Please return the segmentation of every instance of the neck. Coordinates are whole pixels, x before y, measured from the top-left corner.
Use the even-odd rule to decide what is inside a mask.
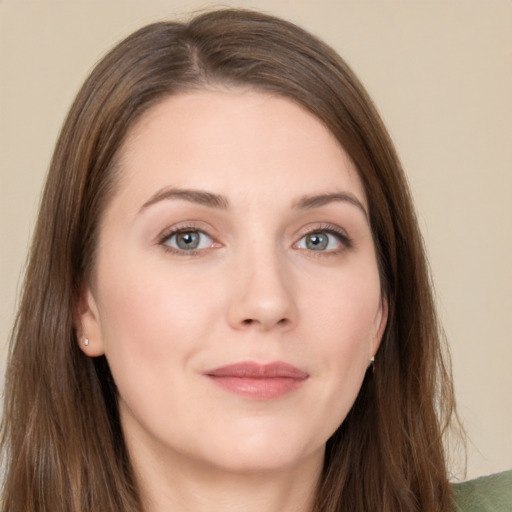
[[[171,458],[173,463],[163,454],[157,458],[148,458],[139,453],[132,453],[134,468],[144,507],[145,512],[167,512],[171,510],[178,510],[182,512],[212,512],[220,510],[224,512],[312,512],[316,491],[323,465],[323,453],[316,453],[290,467],[267,470],[230,470],[209,465],[178,456],[174,453]]]

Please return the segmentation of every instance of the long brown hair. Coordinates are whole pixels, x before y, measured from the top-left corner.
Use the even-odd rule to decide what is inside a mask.
[[[145,26],[115,47],[96,67],[77,96],[61,132],[50,167],[35,233],[20,307],[12,337],[6,380],[2,443],[5,471],[2,505],[3,512],[121,512],[143,511],[120,426],[115,387],[105,357],[89,359],[78,349],[73,319],[81,284],[89,277],[94,264],[99,222],[120,172],[115,159],[130,127],[143,112],[170,95],[215,84],[243,85],[285,96],[304,106],[326,124],[356,164],[367,194],[383,292],[389,304],[389,320],[373,369],[368,371],[353,408],[327,444],[324,470],[318,489],[315,510],[325,512],[348,510],[354,512],[447,511],[452,509],[441,437],[453,413],[453,393],[449,373],[443,360],[439,333],[423,246],[406,181],[392,143],[368,95],[351,70],[334,51],[302,29],[280,19],[248,11],[225,10],[203,14],[186,24],[166,22]]]

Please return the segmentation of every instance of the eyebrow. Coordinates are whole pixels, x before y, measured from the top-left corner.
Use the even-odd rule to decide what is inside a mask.
[[[171,188],[165,188],[158,191],[145,202],[141,207],[141,211],[158,202],[165,200],[171,200],[175,199],[188,201],[212,208],[227,209],[229,206],[228,200],[224,196],[200,190],[183,189]]]
[[[335,193],[327,193],[308,196],[304,196],[297,201],[294,205],[295,208],[302,209],[313,209],[335,202],[346,202],[358,208],[364,215],[367,221],[369,220],[368,212],[360,200],[352,194],[348,192],[337,192]]]
[[[156,203],[166,200],[183,200],[209,207],[225,210],[229,208],[229,200],[224,196],[205,191],[192,189],[181,189],[169,187],[158,191],[149,198],[141,207],[141,211]],[[299,209],[311,209],[318,208],[333,202],[346,202],[355,206],[362,212],[367,220],[369,220],[368,214],[363,204],[353,194],[346,192],[338,192],[334,193],[325,193],[302,197],[293,204],[293,207]]]

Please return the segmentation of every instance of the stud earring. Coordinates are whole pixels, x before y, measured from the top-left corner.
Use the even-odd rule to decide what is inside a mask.
[[[372,373],[375,373],[375,356],[372,356],[370,359],[370,365],[372,369]]]
[[[86,336],[84,339],[84,346],[89,346],[89,340]]]

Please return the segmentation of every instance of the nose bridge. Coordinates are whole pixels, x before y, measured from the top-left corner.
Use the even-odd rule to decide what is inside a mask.
[[[260,233],[245,244],[237,258],[236,269],[232,277],[233,290],[230,312],[230,321],[236,328],[255,328],[261,330],[268,330],[275,326],[288,327],[296,321],[297,314],[293,291],[293,278],[287,262],[286,254],[271,237],[262,237]]]

